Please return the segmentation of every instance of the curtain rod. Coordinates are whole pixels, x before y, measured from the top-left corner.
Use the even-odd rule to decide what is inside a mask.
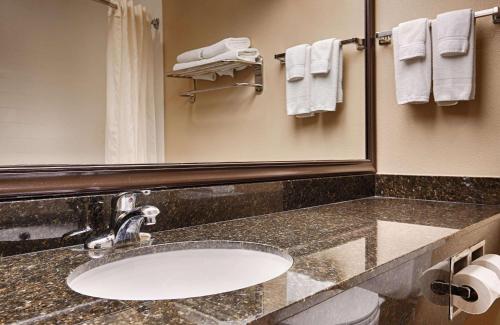
[[[114,9],[118,9],[118,6],[110,1],[108,0],[92,0],[94,1],[105,5],[110,7]],[[159,29],[159,25],[160,21],[159,18],[155,18],[151,20],[151,25],[157,30]]]

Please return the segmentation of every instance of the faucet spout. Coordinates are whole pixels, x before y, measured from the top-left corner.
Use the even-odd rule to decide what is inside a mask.
[[[121,214],[116,221],[114,230],[115,236],[114,240],[115,244],[123,244],[140,241],[140,230],[143,224],[150,225],[154,225],[156,222],[156,216],[160,213],[159,209],[153,206],[146,205]]]

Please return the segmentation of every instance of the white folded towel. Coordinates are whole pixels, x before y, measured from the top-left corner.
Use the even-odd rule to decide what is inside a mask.
[[[469,37],[471,33],[471,26],[473,25],[474,19],[473,11],[470,9],[464,9],[444,13],[437,16],[436,21],[439,26],[439,30],[437,32],[437,37],[433,43],[437,45],[438,53],[442,56],[459,56],[467,54],[469,47]]]
[[[182,53],[181,54],[177,56],[177,62],[180,63],[185,63],[189,62],[196,61],[203,59],[202,56],[202,48],[197,48],[199,49],[195,49]]]
[[[246,49],[250,47],[251,43],[250,39],[246,37],[241,37],[239,38],[227,38],[218,42],[214,44],[203,48],[201,53],[202,59],[209,59],[215,57],[224,53],[229,52],[236,50]]]
[[[332,54],[334,39],[327,39],[316,42],[312,44],[311,51],[311,74],[324,74],[329,72],[330,70]]]
[[[339,87],[341,90],[341,67],[342,57],[341,44],[340,40],[334,39],[332,49],[330,60],[329,72],[325,74],[313,74],[311,81],[311,111],[316,113],[334,111],[336,110],[336,105],[343,98],[339,98]]]
[[[240,38],[227,38],[209,46],[204,47],[184,52],[177,56],[177,63],[186,63],[200,60],[204,59],[208,59],[233,50],[244,49],[249,48],[251,44],[250,38],[242,37]]]
[[[303,63],[304,70],[303,77],[288,80],[288,74],[287,72],[286,91],[287,114],[291,116],[302,117],[309,117],[314,115],[310,109],[310,91],[311,85],[310,62],[311,46],[304,44],[299,47],[304,51],[304,65]],[[290,64],[295,65],[296,63],[296,56],[288,55],[289,51],[287,49],[286,59],[286,65]],[[299,50],[295,47],[294,52]]]
[[[431,91],[432,71],[432,47],[430,33],[430,21],[426,21],[425,56],[401,61],[399,51],[400,49],[401,27],[396,27],[392,29],[392,34],[394,57],[394,65],[397,103],[401,105],[404,104],[419,104],[428,103]]]
[[[444,56],[440,55],[439,51],[433,51],[433,88],[434,100],[441,106],[448,106],[456,104],[459,101],[473,100],[475,97],[475,76],[476,72],[475,65],[475,41],[474,12],[469,12],[471,17],[470,24],[470,31],[468,41],[468,50],[466,55],[458,56]],[[432,22],[432,35],[433,43],[437,41],[442,27],[440,21],[436,20]]]
[[[287,49],[285,53],[286,67],[286,80],[289,81],[301,80],[305,77],[306,62],[308,66],[310,64],[306,58],[307,47],[310,51],[310,45],[306,44],[302,44]]]
[[[252,62],[256,62],[256,60],[260,54],[259,50],[252,48],[246,48],[248,49],[233,50],[226,52],[214,57],[207,59],[184,63],[178,63],[174,65],[173,69],[174,71],[189,68],[198,66],[219,61],[224,60],[242,60]]]
[[[426,56],[426,40],[428,32],[429,27],[429,23],[427,18],[422,18],[399,24],[399,45],[398,52],[399,60],[407,60]]]

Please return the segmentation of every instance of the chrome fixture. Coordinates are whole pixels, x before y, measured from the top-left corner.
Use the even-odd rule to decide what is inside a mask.
[[[112,1],[106,0],[94,0],[94,1],[105,5],[113,9],[118,9],[118,6],[114,3]],[[155,18],[151,20],[151,25],[157,30],[159,30],[159,26],[160,22],[159,18]]]
[[[84,245],[86,249],[97,249],[130,244],[140,242],[140,230],[143,224],[152,225],[156,224],[156,217],[160,212],[158,208],[148,205],[136,207],[137,194],[141,194],[146,196],[151,194],[150,190],[139,191],[125,192],[121,193],[112,200],[113,213],[111,219],[110,232],[106,234],[88,239]]]
[[[498,7],[495,7],[479,11],[476,11],[474,14],[476,19],[479,18],[487,17],[491,16],[492,18],[492,22],[495,24],[500,24],[500,7],[496,6]],[[375,37],[375,38],[379,40],[379,45],[387,45],[391,44],[392,32],[393,31],[384,31],[380,32],[376,32]]]
[[[354,37],[354,38],[345,39],[340,42],[342,46],[344,45],[351,44],[355,44],[358,51],[361,51],[365,49],[365,39],[361,38]],[[275,54],[274,57],[275,59],[280,61],[280,63],[285,63],[285,59],[286,55],[285,53],[278,53],[280,54]]]
[[[84,245],[85,249],[95,249],[108,248],[116,246],[121,246],[141,242],[141,236],[140,230],[143,224],[152,225],[156,224],[156,216],[160,213],[159,209],[153,206],[147,205],[136,207],[137,194],[148,195],[152,192],[148,190],[136,191],[120,193],[112,201],[113,212],[111,218],[111,223],[107,233],[96,237],[92,237],[87,240]]]
[[[76,238],[82,236],[87,236],[93,231],[91,227],[88,225],[87,224],[84,228],[73,231],[68,232],[62,235],[61,239],[61,243],[63,243],[73,238]]]
[[[243,88],[247,87],[254,88],[257,94],[262,93],[264,88],[263,67],[263,59],[260,55],[254,62],[243,60],[223,60],[189,68],[168,72],[165,77],[176,78],[188,78],[193,80],[193,89],[182,93],[179,95],[181,96],[190,98],[190,101],[194,103],[196,100],[196,94],[234,88]],[[240,71],[247,68],[252,68],[254,73],[254,82],[234,82],[228,85],[202,89],[198,89],[196,77],[207,74],[230,70]]]

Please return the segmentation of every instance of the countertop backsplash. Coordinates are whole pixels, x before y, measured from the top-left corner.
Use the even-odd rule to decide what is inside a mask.
[[[373,196],[375,188],[375,175],[358,175],[268,182],[174,189],[152,191],[151,195],[144,197],[139,196],[137,204],[149,204],[158,207],[160,211],[156,225],[147,228],[147,232],[153,232],[223,221],[349,200]],[[111,201],[113,194],[102,195],[0,202],[0,257],[82,243],[82,238],[61,243],[60,238],[64,233],[84,227],[88,225],[97,232],[108,227],[111,213]]]
[[[149,197],[138,197],[138,204],[150,204],[159,208],[161,212],[155,225],[148,228],[147,232],[155,232],[291,210],[374,196],[494,205],[500,203],[500,178],[387,175],[355,175],[239,184],[174,189],[154,190]],[[111,214],[111,200],[114,194],[41,199],[0,202],[0,257],[82,243],[83,238],[79,238],[62,243],[60,239],[63,234],[89,225],[96,233],[108,227]]]

